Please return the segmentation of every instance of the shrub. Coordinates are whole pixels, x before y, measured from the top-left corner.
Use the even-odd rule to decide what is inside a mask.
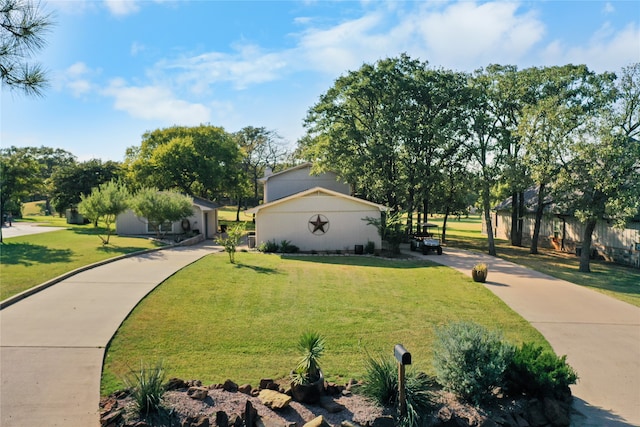
[[[279,250],[279,246],[274,240],[272,241],[262,242],[258,247],[258,251],[265,253],[274,253],[278,251]]]
[[[307,384],[317,381],[320,377],[320,373],[321,369],[319,364],[319,360],[324,353],[325,347],[325,341],[322,335],[316,332],[307,331],[301,335],[297,344],[297,347],[300,352],[301,356],[295,371],[293,379],[295,384]]]
[[[367,254],[374,254],[375,250],[375,243],[372,241],[367,241],[367,242],[364,248],[364,252]]]
[[[542,347],[533,343],[525,343],[520,347],[514,350],[505,378],[505,387],[510,395],[526,394],[537,397],[547,397],[562,398],[570,393],[569,386],[576,383],[578,376],[571,366],[566,363],[566,356],[559,357],[549,351],[545,351]]]
[[[433,361],[438,381],[445,389],[454,393],[462,399],[477,405],[486,402],[492,398],[495,388],[502,385],[505,370],[512,357],[513,350],[511,346],[504,343],[498,333],[489,331],[477,324],[469,322],[456,322],[436,331],[437,337],[434,346],[434,357]]]
[[[280,244],[280,245],[279,249],[281,253],[295,253],[299,252],[299,248],[295,245],[291,244],[291,242],[286,240],[282,240]]]
[[[140,368],[136,371],[132,370],[124,380],[125,385],[131,390],[131,397],[133,398],[136,410],[141,417],[149,417],[150,415],[157,414],[163,409],[162,400],[165,390],[163,384],[165,377],[165,372],[161,362],[153,367],[145,366],[141,363]]]
[[[382,406],[390,406],[399,409],[399,404],[398,400],[399,394],[398,369],[395,359],[383,357],[376,358],[369,356],[367,360],[366,372],[363,384],[359,392]],[[424,415],[430,413],[434,406],[434,396],[432,392],[434,381],[426,375],[409,369],[405,374],[405,392],[407,415],[399,419],[398,426],[415,427],[422,425]]]

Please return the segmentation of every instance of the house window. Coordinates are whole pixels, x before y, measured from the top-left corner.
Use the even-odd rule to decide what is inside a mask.
[[[172,223],[168,221],[165,222],[161,224],[160,223],[159,231],[163,233],[172,232]],[[154,228],[154,224],[150,222],[147,222],[147,232],[151,233],[155,233],[156,231]]]

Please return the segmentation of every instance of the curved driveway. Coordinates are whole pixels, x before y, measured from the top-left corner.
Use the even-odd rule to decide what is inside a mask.
[[[215,250],[210,241],[193,246],[170,248],[122,259],[77,274],[1,310],[0,317],[0,425],[4,427],[43,426],[86,427],[99,426],[98,407],[102,364],[105,348],[121,323],[140,300],[160,283],[180,269]]]
[[[578,285],[572,284],[491,256],[446,247],[444,256],[428,255],[429,260],[455,268],[470,277],[472,266],[479,262],[486,262],[489,268],[486,287],[540,331],[558,355],[567,355],[567,361],[579,374],[579,382],[572,389],[575,411],[571,421],[574,426],[605,426],[609,427],[640,426],[640,308]]]

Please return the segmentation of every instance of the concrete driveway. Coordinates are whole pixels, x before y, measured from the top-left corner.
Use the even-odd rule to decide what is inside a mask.
[[[489,270],[486,287],[540,331],[559,355],[567,355],[567,361],[577,372],[580,378],[577,384],[572,387],[575,413],[571,420],[573,426],[640,426],[640,308],[578,285],[554,278],[492,256],[450,248],[446,248],[443,256],[431,255],[427,256],[429,260],[454,268],[469,276],[473,265],[479,262],[487,263]]]
[[[106,346],[121,323],[140,300],[168,277],[189,264],[218,249],[210,241],[193,246],[165,249],[115,261],[77,274],[5,308],[0,311],[0,426],[7,427],[38,426],[91,427],[99,425],[98,409],[102,363]]]
[[[37,234],[48,232],[56,231],[65,229],[63,227],[59,227],[41,226],[37,223],[23,222],[12,222],[11,226],[6,225],[2,225],[2,235],[4,239],[26,235]]]

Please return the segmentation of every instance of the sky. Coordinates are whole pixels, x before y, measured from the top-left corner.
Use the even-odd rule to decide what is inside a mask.
[[[591,70],[619,72],[623,67],[640,61],[640,1],[383,1],[379,0],[345,1],[308,0],[304,1],[108,0],[41,0],[41,8],[52,16],[55,24],[46,36],[47,45],[32,58],[47,69],[50,83],[43,96],[34,98],[2,87],[0,117],[0,146],[43,146],[68,150],[80,161],[92,159],[123,161],[128,147],[139,146],[144,132],[176,125],[185,126],[211,124],[233,133],[249,125],[275,131],[291,149],[305,133],[303,122],[307,112],[339,77],[384,58],[408,54],[411,58],[429,62],[430,67],[470,72],[490,64],[516,64],[519,68],[585,63]]]

